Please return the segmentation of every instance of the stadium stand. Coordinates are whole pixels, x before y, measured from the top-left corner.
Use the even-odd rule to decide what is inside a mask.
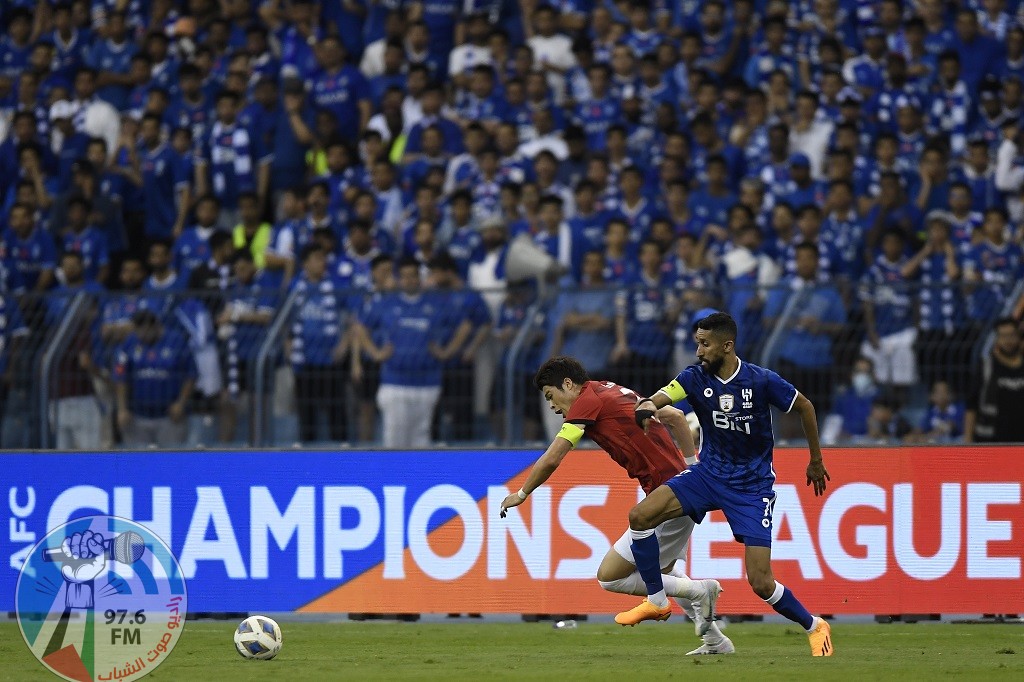
[[[691,320],[704,307],[728,311],[740,322],[740,357],[779,369],[815,402],[829,444],[1024,439],[977,416],[1022,397],[991,393],[991,372],[1018,372],[1024,313],[1024,3],[1007,1],[841,0],[694,2],[583,0],[343,0],[10,0],[0,4],[0,422],[3,447],[81,449],[234,443],[381,443],[389,447],[537,439],[546,416],[529,381],[532,368],[554,352],[584,357],[595,374],[650,393],[692,359]],[[524,237],[561,267],[539,287],[506,272],[509,245]],[[799,434],[782,418],[780,437]]]

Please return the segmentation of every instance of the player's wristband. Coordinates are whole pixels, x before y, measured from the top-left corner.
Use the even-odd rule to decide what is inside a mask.
[[[636,424],[642,428],[644,427],[644,423],[648,420],[654,417],[656,411],[645,409],[637,409],[635,412],[635,416]]]
[[[524,501],[527,499],[528,495],[529,494],[525,493],[523,489],[521,489],[517,492],[517,496],[518,496],[520,500]]]

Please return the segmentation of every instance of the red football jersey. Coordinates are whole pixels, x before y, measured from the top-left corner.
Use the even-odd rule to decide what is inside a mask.
[[[649,493],[687,467],[684,458],[677,448],[667,428],[662,423],[651,420],[647,434],[636,424],[634,410],[638,395],[629,389],[610,382],[589,381],[584,383],[580,395],[565,417],[565,421],[583,428],[586,435],[611,456],[613,460],[625,469],[631,478],[637,479],[644,491]]]

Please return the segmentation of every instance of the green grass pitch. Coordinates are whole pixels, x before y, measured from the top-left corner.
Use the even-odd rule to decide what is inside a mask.
[[[684,657],[685,653],[699,644],[689,623],[645,624],[631,629],[609,624],[581,623],[577,630],[554,630],[549,623],[399,623],[395,622],[283,623],[284,645],[281,655],[269,662],[242,660],[232,646],[232,622],[190,621],[169,660],[146,679],[217,682],[233,680],[305,680],[424,679],[463,680],[506,679],[603,679],[622,680],[683,678],[699,674],[717,680],[792,679],[821,680],[936,679],[952,675],[960,679],[1024,679],[1024,625],[957,625],[932,623],[881,625],[837,625],[832,629],[837,655],[829,659],[811,659],[805,634],[790,626],[770,624],[734,624],[726,629],[740,651],[732,656]],[[0,680],[56,680],[36,662],[24,644],[16,623],[0,623]]]

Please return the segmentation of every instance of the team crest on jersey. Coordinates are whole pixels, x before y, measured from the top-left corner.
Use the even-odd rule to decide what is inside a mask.
[[[753,396],[753,392],[752,389],[742,389],[741,393],[743,400],[742,405],[743,409],[753,409],[753,404],[752,400]]]
[[[724,394],[719,396],[719,406],[723,412],[729,412],[733,409],[734,405],[734,396],[731,394]]]

